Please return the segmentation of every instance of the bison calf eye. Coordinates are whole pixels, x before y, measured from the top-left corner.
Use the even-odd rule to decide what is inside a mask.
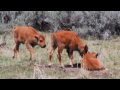
[[[43,42],[43,40],[40,40],[40,42]]]

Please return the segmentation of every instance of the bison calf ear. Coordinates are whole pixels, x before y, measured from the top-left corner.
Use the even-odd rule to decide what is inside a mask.
[[[84,49],[85,53],[89,52],[88,51],[88,46],[86,44]]]
[[[97,58],[99,54],[97,52],[96,57]]]
[[[36,35],[35,38],[35,42],[38,42],[39,38],[40,37]]]
[[[37,35],[35,35],[35,38],[39,39],[39,36]]]

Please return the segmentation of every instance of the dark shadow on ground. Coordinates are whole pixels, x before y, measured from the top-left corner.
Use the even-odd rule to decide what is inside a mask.
[[[73,63],[73,68],[81,68],[81,64],[79,63],[75,63],[74,65]],[[71,65],[65,65],[65,68],[71,68]]]

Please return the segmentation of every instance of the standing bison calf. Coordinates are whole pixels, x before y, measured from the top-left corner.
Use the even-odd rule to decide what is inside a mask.
[[[70,59],[70,64],[73,68],[73,51],[76,51],[74,50],[78,51],[81,56],[83,56],[83,54],[87,53],[88,49],[88,47],[85,42],[82,41],[84,40],[81,40],[77,33],[70,31],[58,31],[60,32],[55,32],[51,34],[51,47],[49,53],[49,65],[53,64],[51,62],[51,61],[53,53],[57,47],[58,49],[58,55],[57,55],[59,60],[60,66],[63,67],[64,67],[64,66],[61,61],[61,56],[63,49],[67,49],[66,50]]]
[[[13,58],[18,57],[19,53],[19,47],[21,43],[26,45],[26,46],[30,53],[30,60],[36,59],[34,57],[34,52],[33,47],[37,45],[38,45],[43,48],[47,47],[46,46],[45,41],[45,37],[42,35],[36,30],[32,27],[28,26],[17,26],[15,27],[14,27],[12,31],[13,32],[14,42],[15,40],[14,54]]]

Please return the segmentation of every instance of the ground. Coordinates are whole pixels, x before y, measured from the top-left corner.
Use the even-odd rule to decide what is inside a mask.
[[[49,47],[50,43],[50,33],[44,33],[42,34],[46,34],[46,38],[47,48],[41,48],[38,46],[35,47],[36,55],[36,60],[35,65],[31,65],[31,61],[29,59],[29,53],[24,45],[21,45],[20,48],[20,54],[21,58],[20,60],[14,59],[12,58],[13,54],[13,52],[12,50],[14,46],[14,43],[13,38],[11,33],[6,35],[6,44],[5,46],[0,48],[0,79],[116,79],[120,78],[120,60],[119,62],[120,56],[120,37],[110,40],[94,40],[90,39],[88,40],[84,40],[87,42],[90,51],[98,52],[100,53],[99,57],[102,62],[104,63],[106,70],[100,71],[87,71],[80,68],[80,60],[81,58],[77,52],[74,52],[74,64],[75,62],[74,68],[69,67],[69,59],[65,50],[63,51],[62,56],[62,61],[66,67],[64,68],[60,68],[59,66],[57,57],[56,52],[54,53],[52,61],[53,63],[52,67],[48,67],[47,62],[48,64],[48,53],[47,51]],[[0,41],[1,44],[3,42],[1,41]]]

